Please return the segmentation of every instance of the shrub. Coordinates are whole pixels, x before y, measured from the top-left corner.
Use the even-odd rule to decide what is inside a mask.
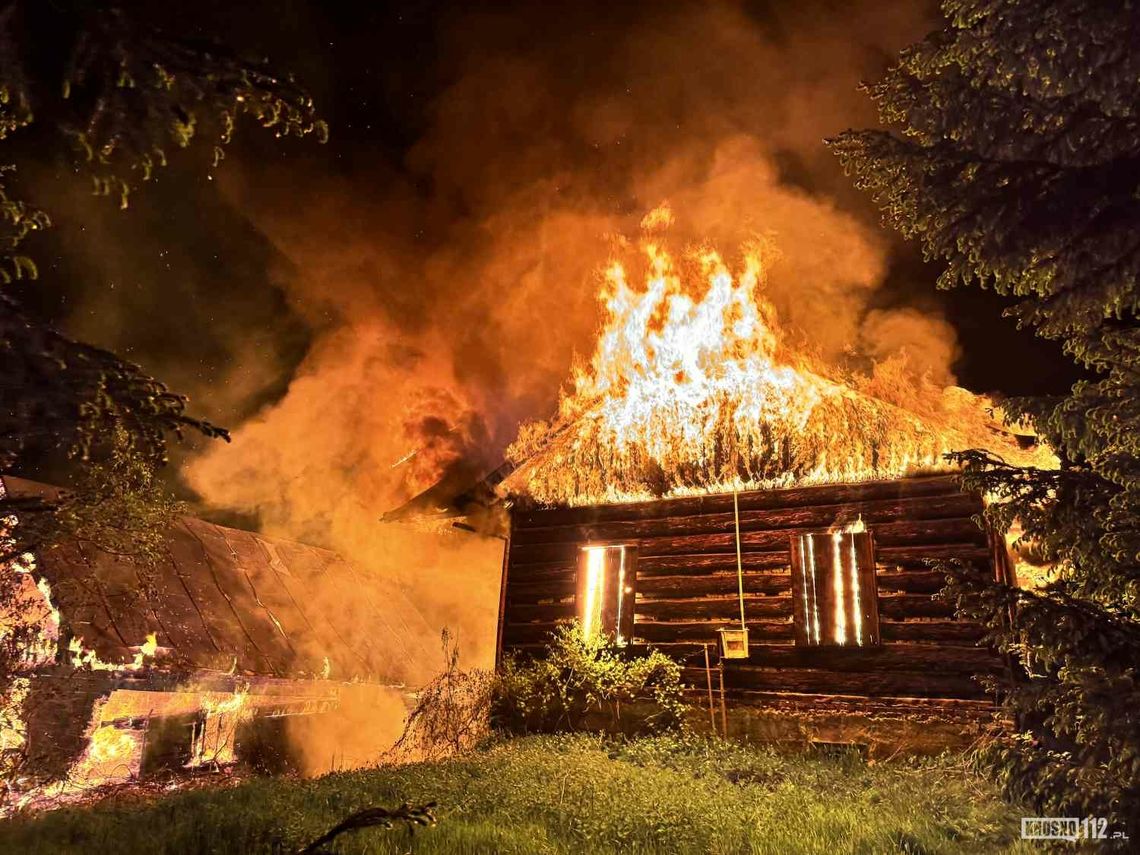
[[[659,651],[635,654],[606,637],[585,638],[578,623],[560,626],[542,657],[530,659],[511,657],[502,664],[495,691],[493,718],[496,727],[513,733],[591,730],[598,729],[627,733],[660,732],[681,727],[687,705],[683,698],[680,665]]]
[[[420,691],[417,704],[410,712],[402,735],[389,754],[395,759],[437,760],[468,750],[489,734],[491,699],[496,681],[495,675],[484,669],[462,670],[459,666],[459,647],[445,628],[441,635],[444,665],[439,675]]]

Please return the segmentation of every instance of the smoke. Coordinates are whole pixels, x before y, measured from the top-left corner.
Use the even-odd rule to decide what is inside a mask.
[[[428,110],[423,132],[396,166],[359,150],[336,175],[310,157],[283,169],[282,163],[231,162],[220,175],[228,200],[249,217],[287,263],[273,270],[292,316],[302,318],[313,339],[282,397],[237,427],[232,446],[213,446],[186,467],[186,480],[210,506],[256,514],[266,532],[324,545],[400,580],[434,629],[445,624],[460,633],[470,664],[485,664],[493,647],[501,541],[456,536],[444,541],[378,523],[380,517],[455,467],[492,468],[523,419],[549,415],[575,353],[589,354],[597,324],[597,274],[614,234],[631,233],[645,211],[668,199],[683,239],[711,242],[730,255],[741,242],[761,238],[776,250],[768,294],[789,334],[834,363],[854,355],[882,358],[904,348],[914,369],[949,382],[958,345],[943,318],[884,299],[890,250],[821,141],[846,126],[874,122],[857,82],[877,75],[886,57],[925,31],[925,18],[902,0],[869,16],[859,4],[804,2],[782,11],[749,12],[741,3],[686,4],[594,17],[585,7],[556,22],[545,8],[506,15],[467,15],[443,28],[441,75],[450,81]]]

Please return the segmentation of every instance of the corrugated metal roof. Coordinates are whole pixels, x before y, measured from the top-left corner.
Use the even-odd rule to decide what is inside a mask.
[[[155,666],[288,677],[328,675],[337,680],[368,679],[399,681],[409,673],[409,664],[435,655],[422,645],[435,634],[397,582],[376,571],[354,565],[331,551],[186,517],[179,520],[170,531],[166,559],[151,569],[80,543],[67,543],[38,554],[36,573],[46,579],[65,628],[104,663],[130,664],[150,632],[155,634],[160,650]],[[14,494],[30,483],[4,477]]]

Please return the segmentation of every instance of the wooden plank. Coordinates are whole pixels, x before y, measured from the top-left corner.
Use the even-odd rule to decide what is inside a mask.
[[[739,493],[739,503],[741,511],[767,510],[811,505],[831,505],[855,502],[912,498],[961,492],[955,475],[932,476],[850,484],[820,485]],[[520,510],[511,515],[517,529],[542,526],[593,524],[605,522],[725,512],[732,511],[733,498],[730,494],[722,494],[588,507]]]
[[[955,543],[988,546],[985,533],[968,517],[951,519],[904,521],[885,523],[874,528],[876,542],[884,547],[933,545]],[[736,545],[735,533],[688,535],[645,538],[638,542],[641,556],[683,555],[734,552]],[[569,541],[557,543],[529,544],[513,543],[511,548],[512,562],[527,563],[571,560],[580,548],[580,543]],[[807,532],[802,529],[777,529],[741,533],[741,549],[751,552],[783,550],[789,552],[791,535]]]
[[[880,623],[881,636],[884,643],[897,642],[913,642],[970,644],[979,641],[984,634],[984,628],[979,624],[969,621],[947,620],[923,620],[901,621],[884,619]]]
[[[857,694],[871,696],[973,698],[981,698],[987,696],[982,686],[969,676],[930,670],[917,671],[851,672],[802,668],[766,668],[731,663],[726,666],[724,675],[726,688],[768,691],[785,691],[818,694]],[[685,680],[692,685],[704,677],[703,669],[685,668],[682,673]]]
[[[828,528],[849,523],[860,517],[868,526],[892,522],[970,517],[984,509],[976,494],[951,493],[936,496],[838,504],[742,511],[740,515],[740,530],[746,531],[811,528]],[[639,540],[653,537],[735,532],[735,519],[731,508],[724,512],[695,515],[678,515],[671,513],[671,503],[665,503],[661,509],[669,515],[661,517],[567,525],[546,525],[518,528],[513,540],[520,545],[571,541],[577,543]]]

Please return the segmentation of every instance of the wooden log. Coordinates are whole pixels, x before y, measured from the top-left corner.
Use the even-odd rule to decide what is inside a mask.
[[[738,589],[737,573],[723,573],[696,575],[655,576],[638,580],[638,592],[648,598],[689,597],[736,594]],[[745,572],[742,577],[745,594],[777,594],[790,592],[791,578],[788,572],[763,573]]]
[[[555,622],[540,623],[521,624],[505,623],[503,630],[503,643],[504,647],[533,644],[544,645],[549,642],[552,634],[559,628]]]
[[[718,642],[717,629],[733,625],[722,621],[677,621],[671,622],[638,620],[634,626],[634,639],[652,644],[657,643],[690,642],[707,643]],[[760,620],[748,622],[750,641],[762,641],[766,640],[790,642],[793,637],[793,628],[790,620]]]
[[[979,624],[969,621],[947,620],[913,620],[909,621],[881,620],[880,625],[881,637],[884,643],[895,642],[915,642],[938,643],[969,644],[979,641],[984,636],[984,628]]]
[[[892,569],[885,571],[881,567],[876,576],[878,590],[885,593],[894,592],[932,595],[942,590],[946,584],[946,575],[942,572],[930,570],[918,570],[898,572]]]
[[[765,668],[726,662],[725,677],[726,688],[768,691],[783,691],[818,694],[854,694],[870,696],[965,698],[984,698],[986,694],[982,686],[968,675],[947,673],[939,671],[844,672],[828,670],[799,668]],[[702,676],[699,668],[685,668],[682,672],[684,680],[690,685]]]
[[[936,496],[838,504],[742,511],[740,515],[740,531],[773,530],[792,528],[826,528],[861,518],[868,525],[900,521],[969,517],[982,511],[982,503],[977,496],[963,492]],[[668,516],[588,524],[518,527],[514,538],[520,545],[541,543],[631,541],[651,537],[734,532],[735,524],[733,511],[682,516],[670,513],[669,502],[661,506]]]
[[[637,585],[638,593],[649,598],[690,597],[737,594],[738,584],[736,572],[715,574],[639,577]],[[560,578],[529,582],[516,582],[508,589],[508,602],[538,602],[545,599],[558,599],[575,594],[575,575],[565,574]],[[743,576],[745,594],[769,594],[788,593],[790,589],[790,576],[787,572],[765,573],[746,572]]]
[[[874,647],[804,647],[786,641],[750,643],[748,664],[764,667],[814,668],[850,672],[935,669],[949,672],[970,674],[999,673],[1003,666],[1001,658],[989,648],[957,645],[910,643],[885,644]],[[700,655],[704,645],[699,641],[659,641],[650,643],[651,647],[684,664],[692,664]]]
[[[576,616],[575,602],[571,600],[566,602],[533,604],[525,603],[508,603],[505,613],[505,619],[508,624],[515,623],[549,622],[572,619]]]
[[[874,528],[875,542],[883,547],[935,545],[951,543],[964,543],[984,547],[988,545],[985,533],[968,517],[936,520],[907,520],[881,524]],[[642,556],[682,555],[735,552],[735,533],[648,537],[637,540]],[[562,561],[572,560],[584,543],[568,541],[555,543],[528,544],[511,542],[511,564]],[[808,531],[790,528],[747,532],[741,533],[741,548],[748,552],[790,550],[790,536]]]
[[[725,620],[739,619],[739,602],[737,597],[709,597],[687,599],[638,599],[635,608],[638,620],[684,620],[688,619]],[[882,617],[897,620],[919,617],[946,617],[954,614],[954,605],[947,601],[920,594],[893,594],[879,596],[879,611]],[[790,594],[768,596],[746,595],[744,602],[746,619],[793,616],[793,598]],[[520,603],[518,612],[508,610],[513,614],[526,614],[528,608],[545,609],[549,606],[525,606]]]
[[[932,476],[853,484],[821,485],[739,493],[740,511],[769,510],[811,505],[828,505],[942,495],[961,492],[955,475]],[[538,526],[589,525],[606,522],[657,518],[665,516],[691,516],[731,511],[733,499],[731,493],[623,504],[516,511],[512,516],[514,525],[520,529]]]
[[[969,517],[939,520],[908,520],[881,524],[873,529],[876,543],[885,546],[958,543],[986,544],[985,534]],[[686,554],[728,551],[735,547],[735,535],[731,533],[669,537],[656,537],[642,541],[642,555]],[[804,533],[805,529],[781,529],[746,532],[741,533],[741,547],[753,551],[764,551],[778,549],[790,549],[790,539],[793,534]]]
[[[577,572],[567,572],[558,577],[531,581],[523,581],[517,580],[508,585],[506,596],[508,602],[535,602],[551,598],[558,599],[576,594]]]
[[[824,713],[896,716],[928,716],[966,720],[991,717],[997,711],[993,701],[988,699],[871,696],[855,694],[820,694],[745,690],[735,689],[728,693],[734,705],[790,709]]]
[[[959,542],[931,545],[914,545],[892,546],[880,544],[877,539],[876,552],[877,564],[881,566],[888,565],[907,567],[925,567],[927,561],[940,560],[957,560],[967,562],[989,562],[989,548],[973,542]]]
[[[722,572],[736,573],[736,552],[726,552],[697,555],[667,556],[639,556],[638,575],[640,579],[656,576],[707,574]],[[743,571],[780,570],[787,571],[789,558],[787,549],[781,549],[776,551],[743,553],[741,564]]]
[[[918,671],[927,667],[942,672],[971,673],[996,673],[1002,666],[1000,658],[991,650],[979,647],[952,645],[929,645],[898,643],[866,647],[807,647],[792,645],[750,645],[748,664],[756,667],[801,668],[856,672],[875,671]]]
[[[635,607],[636,621],[683,620],[716,620],[739,624],[740,607],[738,597],[706,597],[685,599],[638,600]],[[769,596],[746,596],[744,602],[746,620],[776,618],[792,619],[792,596]]]
[[[535,563],[515,561],[508,548],[507,554],[510,565],[511,579],[515,581],[537,581],[558,578],[566,574],[575,574],[577,565],[577,555],[567,559],[563,559],[551,562]]]
[[[988,564],[991,557],[989,547],[980,544],[958,542],[932,545],[910,545],[896,546],[876,544],[876,556],[878,565],[883,567],[926,568],[928,562],[934,560],[956,560]],[[638,577],[728,571],[735,572],[736,558],[734,550],[687,555],[638,556]],[[571,550],[565,550],[566,556],[553,561],[532,562],[524,551],[510,556],[511,578],[538,579],[573,571],[577,555]],[[741,557],[744,570],[759,570],[790,567],[790,538],[788,543],[779,543],[775,549],[766,551],[745,551]]]

